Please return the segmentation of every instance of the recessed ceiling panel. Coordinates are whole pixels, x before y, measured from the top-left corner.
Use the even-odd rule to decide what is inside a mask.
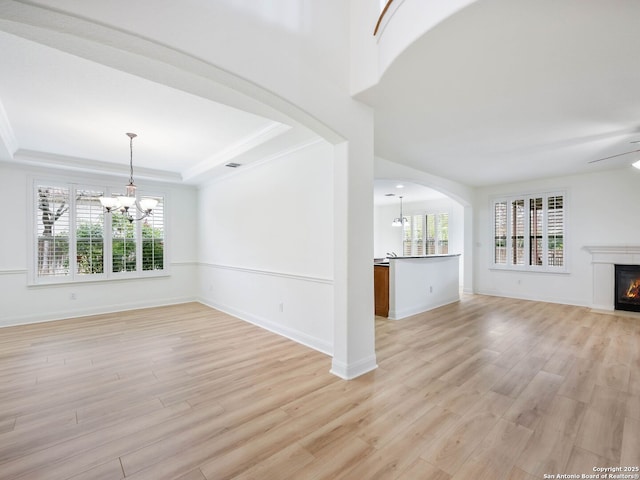
[[[128,74],[4,32],[0,32],[0,63],[4,66],[0,78],[0,98],[20,150],[41,152],[102,162],[129,164],[129,140],[124,133],[133,132],[139,134],[134,143],[134,164],[139,167],[182,173],[196,167],[203,169],[203,162],[229,159],[221,152],[242,151],[244,142],[256,142],[256,138],[269,138],[264,132],[281,132],[287,129],[277,122]]]

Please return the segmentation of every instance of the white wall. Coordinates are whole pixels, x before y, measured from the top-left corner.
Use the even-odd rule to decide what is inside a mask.
[[[476,238],[475,265],[475,284],[477,293],[587,306],[592,305],[593,300],[591,255],[582,248],[587,245],[640,245],[640,218],[637,207],[640,202],[640,170],[629,167],[624,169],[590,174],[554,178],[545,180],[478,189],[475,205],[476,214],[475,221]],[[565,241],[569,265],[569,274],[536,273],[490,270],[492,254],[492,219],[490,201],[492,196],[534,192],[567,189],[567,237]]]
[[[394,252],[398,255],[402,255],[402,228],[392,226],[392,222],[399,214],[399,205],[380,205],[374,206],[374,258],[383,258],[387,256],[387,253]]]
[[[198,244],[199,272],[199,296],[204,303],[289,337],[323,352],[333,353],[333,147],[323,140],[314,144],[267,163],[244,170],[238,169],[233,175],[201,188],[199,194]]]
[[[29,203],[33,197],[30,178],[63,175],[65,180],[73,180],[72,174],[21,168],[14,164],[0,164],[0,203],[3,207],[3,223],[0,238],[0,326],[34,322],[168,304],[195,300],[196,264],[195,218],[196,200],[196,189],[163,185],[154,187],[167,193],[167,246],[169,253],[171,276],[157,278],[28,286],[28,271],[30,248]],[[77,181],[92,181],[90,177],[83,176]],[[144,182],[137,181],[139,188],[145,188]],[[126,183],[125,179],[118,179],[116,184]],[[75,293],[75,301],[70,298],[71,293]],[[105,179],[93,179],[94,183]]]

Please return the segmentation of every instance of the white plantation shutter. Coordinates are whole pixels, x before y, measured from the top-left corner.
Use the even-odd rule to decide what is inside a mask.
[[[69,246],[70,218],[69,212],[70,204],[69,187],[42,185],[37,185],[35,191],[37,234],[37,246],[36,277],[45,278],[64,277],[69,275]]]
[[[494,264],[505,265],[507,264],[507,201],[499,201],[494,203]]]
[[[437,215],[438,235],[437,233],[438,245],[438,249],[437,253],[442,254],[448,254],[448,243],[449,237],[448,233],[449,225],[449,217],[448,213],[439,213]]]
[[[433,214],[427,214],[426,217],[426,254],[431,255],[437,253],[437,243],[436,216]]]
[[[158,204],[146,219],[131,221],[119,211],[109,214],[104,213],[100,200],[101,195],[117,196],[106,187],[90,187],[46,181],[34,181],[34,264],[30,279],[35,283],[70,282],[76,281],[157,275],[167,273],[165,257],[165,205],[163,195],[146,195],[156,199]],[[133,207],[129,213],[136,219],[143,215]]]
[[[564,199],[562,195],[548,197],[548,220],[547,237],[548,259],[548,265],[560,267],[564,266],[564,229],[565,231]]]
[[[525,237],[524,231],[525,227],[525,206],[525,199],[518,199],[511,202],[511,245],[512,261],[514,265],[524,265]]]
[[[543,263],[543,208],[543,200],[541,197],[529,198],[529,264],[541,266]]]
[[[565,193],[549,193],[547,194],[525,195],[516,197],[497,199],[493,201],[493,226],[494,256],[493,263],[495,267],[551,271],[566,271],[566,253],[564,247],[564,241],[566,229],[564,208],[566,197]]]
[[[424,214],[408,216],[403,229],[403,255],[408,256],[416,256],[448,253],[448,213],[438,213],[436,214]]]
[[[425,254],[448,254],[448,213],[435,213],[433,214],[426,214],[425,218],[426,222],[426,243]]]
[[[126,216],[118,213],[111,215],[111,239],[112,261],[112,273],[131,272],[137,270],[137,227],[135,223],[128,220]],[[136,214],[135,210],[132,214]]]
[[[406,216],[406,221],[403,222],[403,251],[402,256],[411,256],[412,238],[412,219],[410,216]]]
[[[164,208],[164,201],[163,197],[150,197],[156,199],[158,202],[151,215],[145,219],[142,225],[142,268],[144,271],[164,269],[164,266]]]
[[[99,198],[103,192],[89,189],[77,189],[75,195],[75,218],[76,250],[75,254],[76,260],[76,274],[81,275],[96,275],[104,273],[104,214]]]
[[[424,217],[421,215],[413,215],[412,236],[412,255],[424,255]]]

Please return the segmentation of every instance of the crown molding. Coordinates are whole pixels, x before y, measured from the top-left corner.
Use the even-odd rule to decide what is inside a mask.
[[[20,165],[71,171],[94,174],[101,174],[118,177],[129,178],[129,172],[128,166],[112,163],[54,154],[29,150],[18,149],[14,154],[12,163]],[[135,178],[172,183],[184,183],[180,173],[140,167],[136,167],[135,172]]]

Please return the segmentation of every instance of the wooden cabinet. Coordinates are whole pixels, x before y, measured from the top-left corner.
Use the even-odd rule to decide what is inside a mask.
[[[388,317],[389,307],[389,266],[374,266],[374,288],[375,310],[375,315],[377,316]]]

